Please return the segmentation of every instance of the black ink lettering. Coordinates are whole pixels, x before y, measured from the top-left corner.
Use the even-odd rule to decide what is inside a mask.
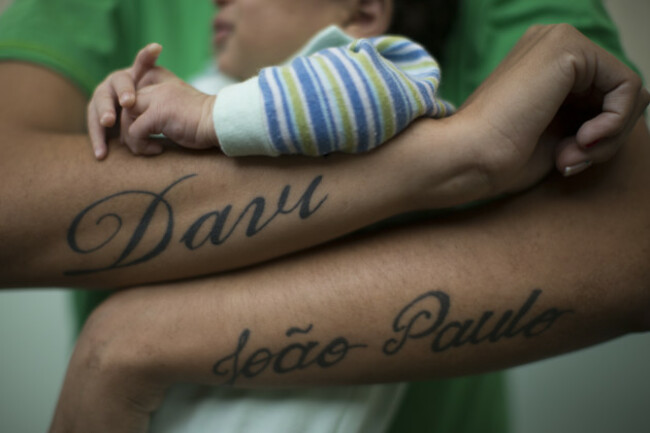
[[[567,313],[573,312],[570,310],[559,310],[554,308],[548,310],[541,315],[533,319],[524,329],[524,335],[529,338],[540,335],[546,331],[562,316]],[[535,330],[536,327],[539,327],[540,329]]]
[[[235,352],[217,361],[212,368],[213,374],[226,378],[222,385],[233,385],[241,375],[250,379],[262,374],[271,365],[274,372],[278,374],[284,374],[300,370],[316,365],[321,368],[329,368],[343,361],[351,350],[368,347],[364,344],[352,344],[344,337],[336,337],[321,349],[319,341],[292,342],[275,353],[269,348],[263,347],[256,349],[251,355],[246,357],[242,354],[248,343],[251,332],[246,328],[240,336]],[[291,327],[284,334],[288,337],[309,334],[314,327],[311,323],[307,328]],[[243,359],[243,366],[239,369],[239,361]]]
[[[292,327],[287,330],[286,335],[288,337],[290,337],[295,334],[308,334],[313,328],[313,324],[310,324],[307,328],[303,329],[296,327]]]
[[[164,197],[167,192],[182,182],[197,175],[192,174],[178,179],[159,193],[140,190],[133,190],[125,191],[108,196],[92,204],[79,213],[72,223],[68,231],[67,240],[70,247],[75,252],[85,254],[96,252],[109,244],[122,229],[122,218],[116,213],[106,213],[97,220],[96,225],[101,224],[105,219],[110,218],[117,221],[117,228],[105,241],[93,248],[84,249],[79,246],[77,239],[77,233],[79,226],[90,212],[102,205],[108,204],[117,197],[130,196],[140,196],[149,197],[151,200],[130,238],[128,242],[117,259],[108,266],[91,269],[70,270],[63,274],[70,276],[81,275],[130,266],[136,265],[152,259],[164,251],[171,239],[174,225],[173,212],[170,204]],[[167,224],[158,243],[149,251],[136,258],[127,261],[144,236],[149,227],[154,215],[161,205],[164,210]]]
[[[312,215],[324,204],[328,197],[326,194],[312,210],[311,204],[315,191],[322,181],[322,176],[318,176],[313,180],[293,207],[285,209],[291,190],[290,184],[285,186],[279,196],[276,209],[265,221],[261,222],[266,208],[266,199],[262,197],[255,197],[238,216],[228,231],[224,233],[225,228],[232,211],[232,205],[226,206],[223,210],[210,212],[202,216],[190,226],[180,240],[188,249],[195,250],[203,246],[208,240],[214,245],[221,245],[229,239],[250,211],[251,215],[245,233],[247,237],[253,237],[265,228],[279,215],[289,215],[299,208],[299,217],[304,220]],[[211,220],[214,221],[209,233],[199,241],[195,239],[203,227]]]
[[[463,339],[464,335],[473,324],[473,320],[468,320],[463,323],[455,321],[448,324],[438,333],[432,344],[432,350],[435,352],[440,352],[453,347],[459,347],[470,341],[470,338]],[[451,339],[446,345],[442,345],[442,340],[447,332],[457,330],[452,335]]]
[[[136,199],[147,207],[116,258],[110,258],[109,265],[85,269],[65,270],[64,275],[71,276],[82,275],[132,266],[146,262],[158,256],[167,249],[174,234],[174,213],[172,205],[165,197],[168,192],[184,181],[198,175],[192,174],[178,179],[159,193],[142,190],[127,190],[102,198],[84,209],[74,218],[67,232],[67,243],[75,253],[86,254],[95,253],[117,242],[116,236],[125,230],[124,217],[111,210],[109,206],[116,206],[115,199],[126,197]],[[263,231],[278,215],[288,215],[297,212],[300,219],[304,220],[314,214],[328,200],[328,195],[324,195],[318,202],[314,204],[316,191],[322,182],[323,176],[317,176],[311,182],[292,207],[287,206],[292,190],[291,184],[284,186],[278,198],[276,209],[266,218],[267,199],[260,196],[253,198],[241,211],[233,223],[229,224],[234,211],[231,203],[221,209],[206,213],[193,222],[185,231],[180,240],[189,251],[197,250],[208,243],[217,246],[226,242],[246,217],[250,215],[244,234],[248,237],[252,237]],[[100,212],[107,207],[106,212],[99,216],[95,222],[96,226],[105,225],[114,220],[115,229],[100,241],[89,247],[82,247],[79,240],[80,226],[86,223],[93,213]],[[141,252],[135,248],[143,249],[142,242],[146,234],[148,238],[159,236],[158,243],[147,251]],[[155,228],[161,233],[154,232],[154,218],[156,222]]]
[[[246,361],[241,371],[244,376],[248,378],[252,378],[258,375],[267,368],[273,357],[273,354],[267,349],[263,348],[258,350],[251,355]],[[252,368],[257,366],[257,370],[252,370]]]
[[[242,351],[246,345],[250,335],[250,330],[245,329],[240,335],[236,349],[234,353],[225,357],[213,365],[213,373],[218,376],[225,376],[232,372],[231,378],[223,384],[232,385],[238,376],[239,375],[238,364],[239,358]],[[232,359],[232,368],[229,370],[222,370],[221,366]]]
[[[338,337],[327,345],[317,358],[317,363],[320,367],[325,368],[333,366],[342,361],[350,350],[357,348],[364,348],[368,345],[361,344],[353,345],[349,344],[348,340],[343,337]],[[328,359],[329,355],[332,359]]]
[[[449,296],[443,292],[428,292],[419,296],[400,311],[393,322],[393,332],[400,336],[386,340],[382,351],[387,355],[393,355],[399,352],[409,340],[432,336],[431,350],[435,353],[439,353],[455,348],[459,348],[468,344],[475,345],[488,342],[495,343],[503,339],[511,339],[521,335],[527,338],[536,337],[550,329],[560,317],[574,311],[550,308],[533,317],[526,321],[532,314],[533,308],[543,292],[536,288],[518,310],[516,314],[513,310],[506,310],[491,327],[488,322],[495,318],[495,311],[485,311],[478,320],[472,319],[450,321],[445,323],[451,304]],[[425,302],[434,297],[438,302],[435,307]],[[418,331],[414,330],[417,324],[422,328],[427,323],[431,324]],[[484,334],[484,328],[491,328],[488,333]]]
[[[275,372],[280,374],[306,368],[314,362],[306,362],[306,359],[312,349],[316,348],[319,342],[311,341],[306,344],[294,343],[282,349],[277,355],[273,368]],[[287,366],[287,362],[291,362],[291,355],[293,351],[295,355],[295,358],[291,364]],[[289,361],[285,362],[288,357]]]
[[[511,338],[515,336],[524,331],[523,327],[517,330],[515,329],[523,317],[528,313],[539,297],[542,291],[538,289],[533,291],[531,295],[520,309],[504,333],[504,336]]]
[[[507,336],[505,332],[506,331],[500,332],[502,328],[506,325],[512,316],[513,312],[511,310],[507,310],[501,317],[496,324],[494,328],[487,337],[488,340],[493,343],[499,341],[503,336]]]
[[[322,176],[317,176],[311,183],[301,198],[298,202],[300,205],[299,217],[304,220],[308,218],[312,215],[324,204],[328,197],[326,194],[317,205],[312,209],[310,208],[311,200],[317,188],[322,181]]]
[[[469,342],[472,344],[478,344],[485,340],[490,338],[490,335],[482,338],[479,335],[487,321],[495,314],[491,311],[487,311],[483,313],[483,314],[472,332],[469,337]]]
[[[408,339],[425,337],[434,332],[444,321],[449,310],[449,296],[443,292],[438,291],[423,294],[411,302],[399,312],[393,323],[393,332],[402,334],[399,339],[392,338],[386,341],[383,347],[383,352],[387,355],[393,355],[400,351]],[[433,298],[438,301],[439,309],[438,313],[434,315],[433,312],[427,309],[422,309],[418,311],[410,311],[429,298]],[[425,321],[433,317],[437,317],[432,322],[430,326],[419,332],[412,331],[416,324],[421,319]],[[404,324],[405,320],[409,322]]]
[[[224,227],[233,206],[228,205],[221,211],[216,211],[205,214],[192,224],[180,240],[189,250],[195,250],[201,247],[209,240],[214,245],[221,245],[229,238],[237,226],[235,224],[228,233],[223,237],[222,234]],[[215,219],[213,225],[210,231],[200,243],[195,243],[195,238],[205,223],[211,219]]]

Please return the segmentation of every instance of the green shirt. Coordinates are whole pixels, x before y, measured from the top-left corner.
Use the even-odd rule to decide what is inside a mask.
[[[97,84],[111,71],[130,65],[137,51],[149,42],[159,42],[165,47],[159,63],[186,79],[201,70],[212,56],[210,45],[211,25],[214,9],[210,1],[166,0],[14,0],[13,4],[0,18],[0,59],[15,59],[33,62],[52,68],[67,77],[89,95]],[[461,0],[460,9],[442,61],[443,76],[442,95],[459,106],[499,63],[530,25],[569,22],[619,58],[624,58],[617,33],[600,0]],[[466,378],[423,382],[411,385],[395,420],[391,433],[423,433],[504,432],[508,430],[503,379],[501,373]],[[77,313],[80,324],[103,297],[95,292],[79,292],[76,297]]]

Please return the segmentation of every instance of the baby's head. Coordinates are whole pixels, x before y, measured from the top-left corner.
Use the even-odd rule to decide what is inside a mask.
[[[330,25],[338,25],[347,33],[356,38],[376,36],[386,32],[390,25],[394,0],[214,0],[219,7],[219,12],[214,22],[214,42],[219,54],[219,70],[236,78],[243,79],[256,75],[261,68],[283,62],[302,47],[317,32]]]

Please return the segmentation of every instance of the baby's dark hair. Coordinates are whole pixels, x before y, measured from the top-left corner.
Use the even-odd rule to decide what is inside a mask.
[[[393,18],[389,33],[408,37],[421,44],[438,59],[442,56],[445,39],[452,27],[458,8],[458,0],[395,0]]]

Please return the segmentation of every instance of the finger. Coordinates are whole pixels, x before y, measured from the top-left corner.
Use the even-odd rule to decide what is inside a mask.
[[[587,139],[580,135],[583,128],[587,128],[591,127],[594,130],[599,130],[608,120],[612,123],[617,121],[605,118],[599,125],[591,125],[587,126],[587,123],[595,121],[593,119],[585,124],[578,133],[578,142],[582,148],[595,154],[597,159],[604,160],[611,158],[625,141],[634,128],[637,123],[642,117],[645,110],[650,102],[650,93],[645,89],[641,89],[636,100],[635,107],[629,115],[627,120],[621,129],[616,129],[612,127],[615,133],[607,136],[607,132],[601,131],[603,137],[587,143]]]
[[[146,111],[148,110],[151,102],[151,94],[156,90],[156,86],[151,86],[137,91],[136,102],[129,108],[129,112],[132,118],[136,118],[142,115]]]
[[[128,135],[133,138],[142,141],[146,141],[151,135],[160,134],[162,133],[163,126],[159,124],[152,110],[149,110],[134,120],[128,129]]]
[[[128,134],[126,144],[129,148],[135,155],[146,156],[154,156],[163,153],[163,147],[157,140],[148,137],[144,138],[139,138],[132,136]]]
[[[89,105],[87,117],[88,117],[88,132],[95,157],[99,160],[101,160],[105,158],[107,154],[107,147],[104,127],[100,123],[95,105]]]
[[[650,104],[650,92],[647,88],[643,88],[642,91],[642,96],[641,101],[643,109],[644,112],[646,109]]]
[[[160,154],[163,150],[162,145],[149,137],[156,132],[149,132],[148,130],[155,131],[155,125],[153,125],[147,111],[143,114],[135,118],[127,114],[128,119],[127,123],[123,124],[121,129],[122,137],[122,141],[130,150],[134,154],[148,156]]]
[[[139,51],[135,59],[132,69],[132,77],[135,83],[139,82],[145,73],[155,67],[155,64],[162,50],[162,45],[155,43],[149,44]]]
[[[115,105],[118,101],[111,85],[107,83],[101,85],[97,88],[89,105],[89,106],[93,106],[96,111],[98,123],[105,128],[109,128],[115,125],[116,117]]]
[[[163,148],[162,144],[158,142],[158,139],[152,138],[146,138],[148,139],[139,140],[139,146],[141,150],[140,155],[145,156],[155,156],[163,153],[164,148]]]
[[[128,147],[131,152],[137,155],[138,153],[134,152],[134,150],[127,144],[127,140],[128,130],[134,119],[133,119],[131,115],[130,110],[126,109],[121,111],[120,124],[120,133],[119,135],[120,143]]]
[[[558,171],[566,177],[577,175],[590,167],[593,163],[586,153],[578,144],[575,136],[567,137],[560,141],[556,148],[556,167]]]
[[[604,52],[596,57],[595,74],[592,79],[594,87],[603,93],[604,97],[600,114],[583,125],[578,133],[578,140],[581,145],[588,146],[594,142],[618,135],[623,131],[629,128],[631,124],[635,123],[639,114],[638,110],[640,98],[642,94],[642,83],[639,77],[623,65],[609,53]]]
[[[130,73],[126,70],[122,70],[111,75],[110,82],[112,89],[114,101],[116,99],[121,107],[125,108],[129,108],[135,103],[136,95],[135,83]]]
[[[582,148],[578,143],[575,137],[567,137],[558,146],[556,150],[556,166],[558,170],[566,176],[571,176],[583,171],[592,165],[605,162],[613,158],[620,150],[621,144],[621,140],[604,140],[594,147],[587,149]]]

